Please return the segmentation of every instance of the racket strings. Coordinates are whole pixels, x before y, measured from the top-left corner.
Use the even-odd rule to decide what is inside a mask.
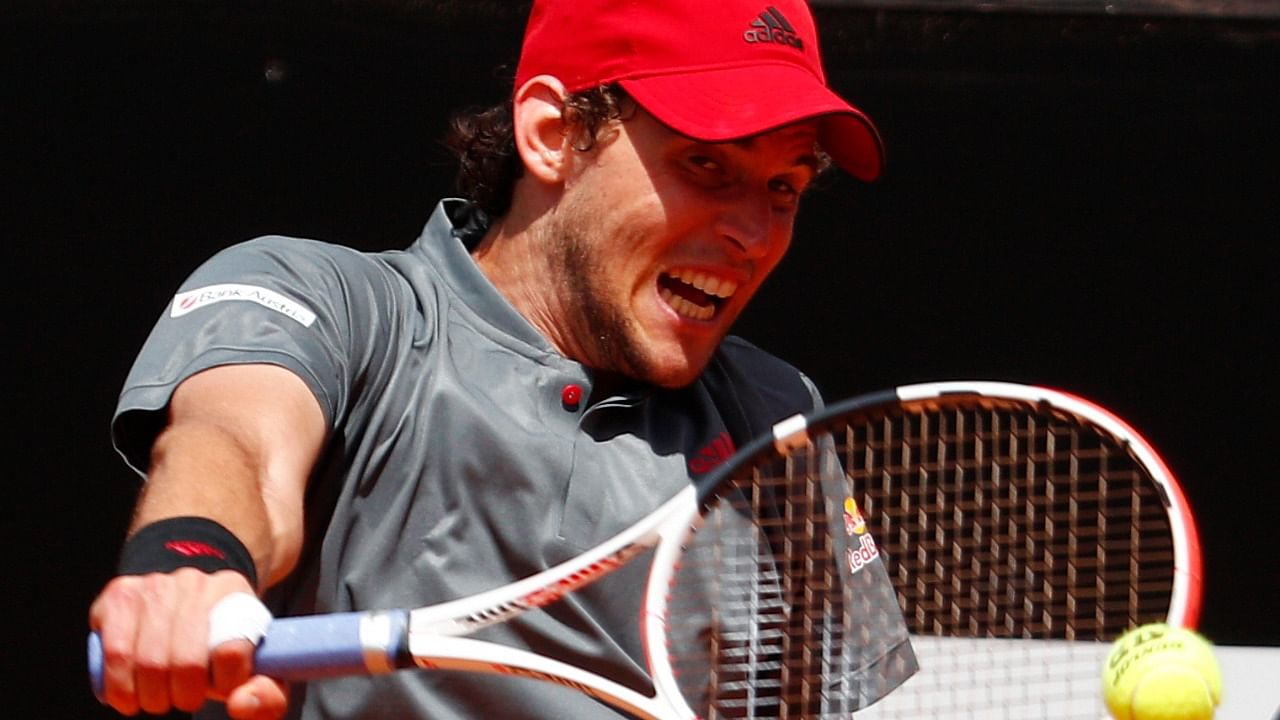
[[[904,413],[865,418],[844,428],[838,444],[855,487],[862,489],[867,513],[883,549],[910,627],[914,633],[953,636],[1085,639],[1109,639],[1140,622],[1164,617],[1173,583],[1173,548],[1167,514],[1153,483],[1125,447],[1091,426],[1028,407],[995,407],[975,402],[955,407],[934,403]]]
[[[844,718],[900,682],[911,670],[897,653],[905,646],[905,632],[892,586],[882,572],[851,575],[842,506],[850,491],[829,447],[756,465],[722,490],[687,547],[671,587],[666,624],[669,656],[682,693],[695,710],[704,718]]]

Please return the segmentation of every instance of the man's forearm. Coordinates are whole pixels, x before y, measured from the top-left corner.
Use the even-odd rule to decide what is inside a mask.
[[[282,579],[298,561],[303,535],[302,503],[307,480],[325,434],[323,418],[312,394],[296,376],[280,367],[256,365],[218,367],[190,378],[177,389],[170,403],[170,422],[153,443],[149,474],[132,523],[132,531],[161,519],[183,516],[203,516],[221,524],[242,542],[254,559],[261,590]]]
[[[239,539],[252,556],[261,586],[286,574],[291,567],[281,567],[280,558],[297,558],[295,544],[301,541],[290,532],[274,528],[263,497],[264,473],[260,461],[231,434],[214,423],[189,421],[167,428],[157,439],[153,447],[151,467],[131,525],[130,534],[145,526],[167,518],[186,516],[204,517],[219,523]]]

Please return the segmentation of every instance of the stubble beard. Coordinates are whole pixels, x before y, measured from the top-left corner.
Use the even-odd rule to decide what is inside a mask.
[[[618,304],[606,290],[608,275],[589,233],[576,225],[561,226],[554,238],[553,270],[560,279],[563,305],[572,332],[585,340],[583,352],[588,356],[576,359],[596,371],[616,374],[655,384],[658,373],[654,363],[640,343],[638,328],[626,309]]]

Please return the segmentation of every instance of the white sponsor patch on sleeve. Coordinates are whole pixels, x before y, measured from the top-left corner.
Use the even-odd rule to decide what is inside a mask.
[[[224,301],[250,301],[285,315],[306,327],[310,327],[317,317],[313,312],[301,304],[275,291],[258,286],[241,284],[216,284],[176,294],[170,313],[171,318],[178,318],[202,307]]]

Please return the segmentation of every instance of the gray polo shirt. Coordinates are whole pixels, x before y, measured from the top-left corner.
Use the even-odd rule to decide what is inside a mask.
[[[440,203],[418,241],[405,251],[370,253],[308,240],[265,236],[214,255],[185,282],[147,341],[122,391],[113,430],[118,450],[141,473],[170,395],[181,380],[205,368],[230,363],[273,363],[292,370],[313,389],[332,434],[307,491],[305,551],[296,572],[266,598],[276,615],[422,606],[483,591],[552,566],[615,534],[727,457],[734,443],[705,381],[677,390],[635,388],[588,404],[593,378],[590,369],[563,357],[501,296],[474,264],[465,244],[470,237],[450,219],[466,208],[459,200]],[[532,680],[461,673],[407,671],[379,677],[330,680],[294,687],[290,718],[618,718],[611,709],[574,691]],[[553,655],[639,689],[648,687],[636,628],[644,568],[637,565],[521,620],[484,631],[483,637]],[[767,402],[747,405],[758,428],[818,403],[817,392],[795,370],[741,340],[729,339],[716,356],[740,378],[791,376],[792,382],[760,388]],[[219,708],[208,708],[200,717],[218,717]]]

